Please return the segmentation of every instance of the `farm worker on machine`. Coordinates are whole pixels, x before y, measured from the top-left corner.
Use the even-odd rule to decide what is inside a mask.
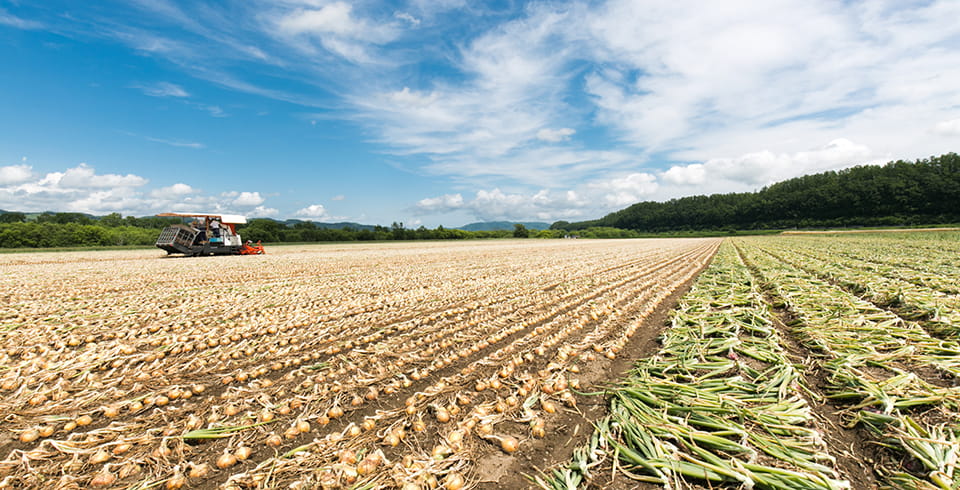
[[[175,217],[191,219],[190,225],[182,224],[172,224],[163,229],[155,244],[169,254],[177,253],[191,256],[212,255],[252,255],[265,253],[262,245],[258,241],[255,246],[248,240],[245,244],[236,229],[237,225],[246,223],[245,216],[216,213],[193,213],[171,212],[157,214],[162,217]]]

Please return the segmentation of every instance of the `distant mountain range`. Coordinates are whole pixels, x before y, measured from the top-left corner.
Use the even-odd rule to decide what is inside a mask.
[[[550,223],[540,222],[519,222],[497,221],[491,222],[478,222],[465,225],[458,228],[459,229],[467,231],[495,231],[504,230],[513,231],[515,224],[521,224],[528,229],[544,230],[550,227]]]
[[[367,225],[351,222],[342,222],[332,223],[312,221],[313,225],[321,229],[339,229],[350,228],[356,230],[364,230],[373,231],[376,227],[373,225]],[[289,227],[293,227],[298,223],[306,222],[308,220],[290,219],[285,220],[275,220]]]

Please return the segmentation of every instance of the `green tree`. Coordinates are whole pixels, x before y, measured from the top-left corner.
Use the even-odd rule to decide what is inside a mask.
[[[242,237],[246,240],[269,242],[281,242],[282,232],[286,227],[284,224],[270,219],[251,219],[248,223],[240,232]]]
[[[26,214],[19,212],[3,212],[0,216],[0,223],[19,223],[26,222]]]
[[[518,238],[528,238],[530,233],[528,229],[524,225],[520,223],[516,223],[514,226],[513,237]]]
[[[122,217],[120,213],[112,213],[99,218],[99,224],[106,227],[112,228],[120,226],[123,224]]]

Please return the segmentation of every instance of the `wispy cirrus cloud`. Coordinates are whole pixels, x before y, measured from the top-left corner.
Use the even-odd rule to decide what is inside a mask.
[[[0,8],[0,26],[7,26],[19,29],[30,30],[41,29],[45,27],[45,24],[37,21],[24,19],[8,12],[6,9]]]
[[[153,97],[166,97],[185,98],[190,97],[190,94],[179,85],[168,82],[158,82],[148,85],[135,85],[134,87],[139,89],[146,95]]]
[[[353,4],[341,1],[334,1],[323,4],[304,6],[279,12],[272,18],[273,30],[281,40],[298,50],[307,53],[316,53],[319,48],[354,63],[368,63],[376,61],[377,57],[372,55],[370,47],[389,43],[398,37],[400,31],[394,22],[379,21],[375,22],[354,13]]]
[[[199,149],[203,149],[206,147],[203,143],[187,141],[173,140],[151,137],[144,137],[149,141],[175,147],[184,148]]]

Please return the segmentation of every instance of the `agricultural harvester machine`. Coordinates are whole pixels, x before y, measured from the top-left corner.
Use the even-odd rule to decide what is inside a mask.
[[[184,223],[167,226],[161,233],[156,242],[156,246],[164,250],[169,254],[179,253],[189,256],[212,255],[250,255],[266,253],[259,240],[255,245],[248,240],[245,244],[236,230],[236,225],[246,223],[246,217],[238,215],[207,213],[172,213],[159,213],[158,217],[178,217],[183,219]]]

